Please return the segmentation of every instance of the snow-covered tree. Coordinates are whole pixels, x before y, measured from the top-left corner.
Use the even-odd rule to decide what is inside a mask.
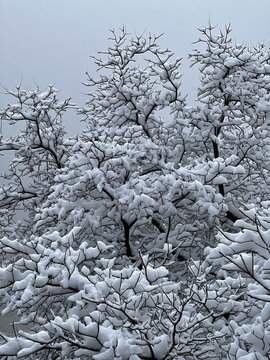
[[[19,324],[28,326],[10,336],[2,333],[0,351],[1,357],[33,359],[163,359],[246,359],[247,354],[267,356],[267,331],[262,344],[257,349],[255,340],[248,345],[249,339],[263,333],[255,327],[264,324],[264,320],[254,320],[267,301],[258,279],[250,275],[248,260],[259,269],[260,279],[266,277],[259,241],[267,242],[266,235],[261,236],[260,226],[266,226],[268,213],[264,210],[265,219],[258,222],[250,215],[248,222],[244,220],[246,213],[239,208],[241,202],[250,207],[259,206],[268,196],[269,148],[269,51],[261,45],[252,51],[245,45],[235,45],[229,37],[230,27],[217,35],[210,26],[200,31],[205,35],[200,41],[204,46],[191,53],[192,64],[198,64],[202,75],[197,106],[188,106],[186,98],[180,91],[180,59],[158,45],[158,37],[131,36],[123,29],[111,32],[112,46],[94,59],[101,76],[96,79],[87,74],[86,86],[90,89],[86,105],[78,110],[87,126],[82,135],[66,139],[61,121],[61,114],[71,106],[69,99],[61,103],[56,96],[56,90],[24,92],[20,87],[13,94],[19,102],[0,111],[2,119],[26,122],[26,130],[19,136],[1,142],[1,150],[15,150],[15,158],[10,167],[9,184],[2,187],[0,201],[3,216],[0,243],[1,252],[0,291],[5,313],[16,311],[20,319]],[[20,227],[11,220],[21,203],[29,216]],[[250,248],[244,228],[249,226],[258,244],[256,250]],[[249,301],[251,294],[261,294],[261,302]],[[239,263],[244,275],[238,275],[236,267]]]
[[[209,27],[201,30],[202,37],[198,41],[198,48],[189,55],[193,65],[198,64],[201,75],[201,84],[198,90],[198,106],[192,109],[190,115],[192,122],[198,129],[198,140],[201,144],[201,149],[209,159],[234,157],[233,165],[242,165],[246,171],[227,177],[225,184],[219,184],[219,191],[226,200],[229,207],[228,217],[235,221],[239,215],[237,211],[240,201],[260,202],[268,198],[270,159],[268,155],[269,151],[269,142],[270,110],[269,105],[270,91],[270,56],[269,49],[262,43],[251,48],[244,44],[234,44],[230,36],[231,30],[230,26],[226,27],[224,31],[216,32],[210,24]],[[199,44],[203,44],[202,49]]]
[[[31,91],[22,90],[20,84],[15,91],[6,90],[8,95],[16,101],[0,111],[0,119],[4,122],[9,122],[10,125],[18,125],[17,129],[21,129],[19,134],[10,137],[6,139],[1,138],[0,147],[0,152],[14,151],[15,155],[9,166],[7,174],[1,174],[5,181],[0,190],[0,201],[1,215],[8,220],[3,223],[1,230],[11,235],[13,231],[18,232],[23,236],[24,232],[28,230],[32,232],[31,224],[36,212],[37,207],[41,206],[50,192],[54,177],[57,169],[61,169],[64,165],[68,156],[68,148],[63,144],[65,132],[61,120],[63,113],[71,106],[70,99],[60,102],[57,97],[57,90],[50,85],[46,91],[41,91],[38,89]],[[25,221],[20,223],[18,227],[14,221],[14,217],[17,210],[22,210]]]
[[[215,280],[211,285],[212,289],[216,291],[216,299],[209,305],[212,309],[220,305],[225,299],[226,305],[223,310],[223,326],[228,326],[231,333],[231,339],[227,347],[229,359],[268,359],[270,355],[270,288],[269,265],[270,253],[269,249],[270,241],[269,235],[270,229],[270,205],[268,200],[260,204],[259,210],[252,204],[246,205],[242,212],[246,218],[237,221],[236,225],[241,231],[234,233],[227,233],[220,230],[217,247],[213,249],[207,248],[206,251],[207,256],[204,265],[207,268],[206,273],[214,274]]]

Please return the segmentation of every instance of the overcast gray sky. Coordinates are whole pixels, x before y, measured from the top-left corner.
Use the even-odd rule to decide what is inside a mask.
[[[238,41],[249,41],[256,42],[260,40],[269,41],[270,35],[270,0],[228,0],[224,1],[216,0],[138,0],[134,1],[122,0],[0,0],[0,83],[12,89],[23,79],[23,88],[34,87],[36,83],[43,87],[50,83],[54,83],[56,88],[61,88],[61,96],[65,97],[72,96],[74,102],[82,104],[85,98],[82,94],[84,89],[81,83],[85,78],[85,71],[93,72],[94,68],[88,56],[95,55],[98,50],[106,49],[108,45],[108,28],[118,28],[125,24],[128,31],[140,33],[144,31],[157,34],[164,33],[161,44],[173,50],[177,57],[184,57],[183,66],[183,93],[188,92],[196,86],[196,79],[199,75],[188,69],[187,54],[195,45],[190,44],[198,38],[197,27],[201,27],[207,24],[209,15],[213,24],[217,24],[221,27],[228,23],[232,24],[234,38]],[[0,95],[0,107],[5,105],[8,99]],[[68,117],[69,122],[74,121]]]

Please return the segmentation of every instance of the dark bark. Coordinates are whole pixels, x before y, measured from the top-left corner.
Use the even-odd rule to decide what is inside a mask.
[[[124,229],[124,242],[126,250],[126,253],[129,258],[133,258],[131,257],[133,256],[130,244],[130,229],[134,224],[136,221],[136,219],[129,224],[127,221],[122,218],[121,219]]]

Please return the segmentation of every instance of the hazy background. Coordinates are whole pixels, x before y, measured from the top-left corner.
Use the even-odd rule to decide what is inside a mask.
[[[190,0],[186,1],[178,0],[139,0],[135,1],[121,0],[0,0],[0,83],[12,89],[22,80],[23,88],[34,88],[36,83],[42,88],[51,83],[61,90],[60,97],[67,97],[72,96],[73,101],[82,105],[86,97],[82,94],[85,90],[81,83],[85,78],[85,71],[92,73],[96,70],[89,56],[94,55],[100,50],[106,49],[109,43],[107,39],[109,35],[108,28],[118,28],[125,24],[127,31],[147,34],[151,32],[157,34],[164,33],[160,43],[174,51],[177,57],[183,57],[183,93],[189,93],[194,97],[199,75],[196,71],[190,69],[186,54],[195,47],[191,43],[199,38],[197,28],[206,25],[210,16],[212,24],[222,27],[231,22],[233,30],[232,37],[238,41],[251,41],[255,43],[259,40],[268,42],[270,37],[270,0],[228,0],[224,1],[214,0]],[[77,132],[80,127],[78,117],[72,113],[68,113],[65,118],[65,122],[70,134]],[[10,99],[0,93],[0,107],[4,106]],[[7,136],[11,130],[7,124],[3,124],[3,135]]]

